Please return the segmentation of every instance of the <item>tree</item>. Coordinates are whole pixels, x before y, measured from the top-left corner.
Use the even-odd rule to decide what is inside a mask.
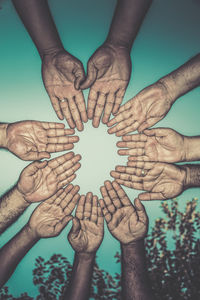
[[[159,300],[195,300],[200,299],[200,241],[199,237],[200,225],[200,214],[197,210],[197,199],[187,202],[184,213],[178,209],[178,201],[175,199],[169,202],[162,202],[161,206],[165,216],[164,218],[160,218],[155,221],[155,225],[146,240],[147,266],[155,298]],[[46,261],[41,257],[36,258],[35,267],[33,271],[33,283],[37,286],[39,293],[36,300],[60,300],[65,286],[69,285],[69,279],[71,275],[72,267],[70,263],[66,258],[59,254],[55,254],[50,259]],[[100,300],[120,300],[121,284],[121,279],[119,274],[112,275],[104,270],[100,269],[96,262],[94,269],[91,290],[91,299]],[[26,293],[22,294],[19,298],[16,298],[9,294],[8,288],[5,287],[0,290],[0,299],[13,300],[17,299],[29,300],[33,299]],[[120,262],[120,256],[118,252],[115,256],[117,264]]]

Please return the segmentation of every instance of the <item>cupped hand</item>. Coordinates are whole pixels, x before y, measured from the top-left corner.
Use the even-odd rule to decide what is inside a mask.
[[[108,123],[111,113],[115,114],[117,112],[122,101],[130,78],[131,68],[131,61],[129,52],[126,48],[120,47],[116,47],[106,44],[105,44],[97,49],[88,62],[87,79],[80,86],[81,89],[85,89],[91,87],[88,98],[88,105],[87,110],[88,118],[93,120],[93,126],[98,127],[100,122],[101,116],[104,110],[103,120],[102,118],[103,123]]]
[[[81,196],[76,210],[76,214],[73,220],[73,225],[71,231],[69,232],[68,239],[72,247],[76,252],[81,253],[81,252],[88,253],[96,252],[100,245],[103,239],[104,232],[103,221],[103,217],[100,206],[98,208],[98,201],[97,196],[95,196],[91,193],[87,193],[87,196]]]
[[[186,181],[186,171],[183,167],[172,164],[165,163],[149,162],[135,162],[131,161],[133,162],[128,162],[128,166],[117,166],[115,171],[111,171],[111,176],[115,178],[118,183],[134,189],[143,190],[148,192],[142,193],[137,197],[141,200],[163,200],[170,199],[177,196],[182,193],[185,187]]]
[[[112,235],[120,242],[124,244],[128,244],[134,241],[137,241],[144,238],[147,232],[148,228],[148,218],[144,207],[138,199],[135,200],[135,206],[132,205],[128,197],[124,191],[117,182],[106,181],[104,186],[100,188],[103,198],[99,202],[105,219],[107,223],[108,228]]]
[[[174,130],[167,128],[158,128],[146,130],[141,134],[123,136],[121,141],[117,143],[117,146],[123,148],[129,148],[127,149],[122,149],[117,152],[121,155],[129,155],[128,159],[131,161],[149,161],[166,162],[171,163],[185,161],[186,159],[186,153],[184,140],[184,136],[180,134]]]
[[[10,151],[20,158],[24,160],[39,160],[45,158],[49,158],[51,153],[60,151],[69,150],[73,148],[73,144],[79,140],[78,136],[67,136],[74,134],[74,129],[64,129],[64,124],[58,123],[49,122],[29,121],[22,121],[20,122],[12,123],[8,124],[6,132],[6,142],[8,150]]]
[[[140,92],[134,97],[122,106],[120,108],[117,115],[113,119],[109,121],[107,125],[114,127],[107,129],[109,134],[116,133],[117,136],[121,136],[134,131],[137,130],[140,132],[152,126],[165,117],[172,105],[173,101],[167,88],[164,84],[160,82],[156,82],[156,83],[147,87]]]
[[[79,190],[79,186],[68,185],[67,188],[60,190],[50,198],[41,204],[36,208],[32,214],[28,223],[29,228],[32,230],[37,237],[42,238],[54,237],[58,235],[64,228],[72,218],[73,218],[71,214],[77,203],[80,196],[77,194]]]
[[[85,102],[84,97],[82,92],[79,88],[80,84],[85,78],[83,66],[81,62],[70,54],[64,50],[59,51],[50,55],[49,54],[44,56],[42,64],[42,71],[43,81],[48,94],[51,100],[54,109],[59,119],[63,119],[65,117],[70,127],[73,128],[77,127],[79,131],[83,130],[83,122],[87,122],[87,118]]]
[[[37,202],[42,201],[52,196],[55,192],[69,183],[77,177],[74,173],[80,168],[80,163],[77,162],[81,159],[80,155],[75,155],[71,152],[58,157],[57,157],[47,162],[47,161],[40,162],[38,161],[33,163],[29,165],[23,170],[21,174],[18,182],[17,187],[19,191],[24,197],[27,202]]]

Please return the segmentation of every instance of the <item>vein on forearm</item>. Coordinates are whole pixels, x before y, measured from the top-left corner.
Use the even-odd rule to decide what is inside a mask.
[[[125,46],[130,50],[132,46],[134,40],[137,34],[144,17],[150,6],[153,0],[118,0],[110,28],[108,36],[106,41],[116,44],[120,46]]]
[[[0,234],[8,228],[11,224],[15,222],[18,218],[24,211],[29,205],[29,203],[25,201],[18,191],[17,190],[16,186],[14,186],[14,187],[4,194],[0,199]]]
[[[126,245],[121,244],[122,258],[122,298],[125,300],[148,300],[153,299],[147,274],[145,259],[144,241],[140,240],[132,244]]]
[[[200,85],[200,54],[198,54],[178,68],[161,79],[160,81],[163,81],[167,86],[169,90],[172,94],[174,99],[174,101],[181,96]]]
[[[51,53],[53,51],[59,48],[63,48],[62,44],[51,14],[48,4],[47,0],[31,0],[27,1],[21,0],[12,0],[13,3],[23,23],[30,35],[38,50],[41,57],[45,54]]]

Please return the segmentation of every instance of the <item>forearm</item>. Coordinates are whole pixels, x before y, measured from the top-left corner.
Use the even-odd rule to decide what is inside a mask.
[[[184,164],[186,165],[181,165],[180,167],[185,169],[186,171],[186,178],[184,184],[184,189],[186,189],[194,187],[200,187],[200,164]]]
[[[7,148],[6,135],[7,128],[8,124],[6,123],[0,123],[0,147],[3,148]]]
[[[25,255],[33,246],[39,239],[39,238],[35,236],[31,229],[26,225],[27,226],[23,227],[21,231],[15,236],[5,245],[0,249],[0,264],[1,268],[0,275],[0,287],[1,287],[5,284],[12,274],[16,268],[18,264]]]
[[[200,160],[200,136],[194,136],[188,137],[190,136],[184,136],[184,140],[185,156],[185,161],[195,161]]]
[[[106,43],[125,47],[131,50],[132,45],[145,15],[151,4],[153,0],[118,0],[117,3],[114,15],[106,41]]]
[[[0,199],[0,234],[7,229],[10,225],[16,221],[19,216],[20,216],[29,205],[29,204],[18,190],[16,186],[13,187],[13,188],[3,195]]]
[[[89,298],[91,282],[93,270],[93,267],[95,259],[95,252],[94,254],[84,253],[75,253],[71,279],[68,287],[64,295],[63,300],[88,300]]]
[[[150,288],[150,284],[148,279],[145,261],[145,257],[144,240],[140,240],[126,245],[121,243],[122,261],[122,299],[127,300],[133,300],[133,299],[137,300],[139,299],[144,300],[148,300],[153,299],[152,292]]]
[[[59,49],[63,49],[62,43],[59,37],[57,30],[50,12],[47,0],[30,0],[26,1],[22,0],[12,0],[13,3],[23,23],[30,35],[38,50],[41,57],[46,54],[51,54],[59,50]]]
[[[171,97],[173,103],[177,98],[178,98],[196,87],[200,85],[200,54],[198,54],[190,60],[183,65],[177,69],[159,80],[161,82],[165,85]]]

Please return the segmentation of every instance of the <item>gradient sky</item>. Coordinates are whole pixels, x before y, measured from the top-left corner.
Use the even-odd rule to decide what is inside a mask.
[[[133,68],[131,79],[124,100],[126,102],[143,88],[152,83],[179,66],[199,52],[200,46],[199,32],[200,24],[199,12],[200,8],[200,1],[194,0],[156,0],[152,5],[146,17],[135,42],[131,53]],[[41,76],[41,61],[36,49],[14,10],[10,1],[4,1],[0,13],[0,85],[0,122],[14,122],[20,120],[58,121],[42,83]],[[85,67],[89,58],[97,48],[105,39],[110,24],[116,1],[112,0],[103,0],[99,1],[89,0],[67,0],[54,1],[49,1],[61,38],[66,49],[82,61]],[[125,163],[126,159],[117,155],[116,142],[120,139],[107,135],[107,128],[104,124],[95,130],[88,121],[83,133],[79,134],[80,142],[75,146],[74,151],[82,155],[82,167],[78,172],[77,179],[72,183],[80,185],[82,194],[91,191],[100,197],[99,188],[106,179],[111,179],[109,173],[116,165]],[[49,258],[53,253],[61,253],[72,261],[73,257],[73,252],[67,241],[66,237],[71,225],[69,225],[59,237],[40,241],[24,258],[7,284],[11,293],[16,296],[26,291],[33,296],[38,293],[32,282],[32,270],[35,258],[40,255],[45,258]],[[175,103],[165,119],[154,127],[170,127],[185,135],[198,135],[200,131],[199,113],[200,109],[200,89],[199,87],[181,98]],[[15,184],[21,171],[30,162],[24,162],[4,150],[0,150],[0,157],[1,182],[0,187],[1,194]],[[120,265],[115,265],[113,257],[119,248],[119,243],[111,237],[106,229],[104,240],[97,254],[100,267],[112,273],[119,271]],[[1,245],[7,242],[28,220],[31,212],[36,205],[32,205],[20,218],[20,219],[1,236]],[[153,201],[145,204],[150,220],[150,226],[161,214],[160,201]],[[193,197],[199,197],[199,189],[192,189],[185,192],[179,197],[180,205],[184,206],[185,202]],[[125,189],[132,201],[138,195],[138,191]],[[89,91],[84,91],[86,99]]]

